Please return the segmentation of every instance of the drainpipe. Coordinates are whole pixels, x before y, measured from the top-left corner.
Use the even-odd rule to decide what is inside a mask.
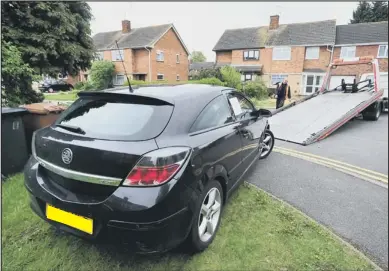
[[[327,45],[327,51],[331,53],[330,58],[330,65],[332,63],[333,59],[334,45],[330,46],[332,47],[331,50],[328,49],[329,45]]]
[[[148,51],[149,55],[149,66],[148,64],[149,68],[149,82],[151,82],[152,75],[151,72],[151,51],[145,46],[144,48]]]

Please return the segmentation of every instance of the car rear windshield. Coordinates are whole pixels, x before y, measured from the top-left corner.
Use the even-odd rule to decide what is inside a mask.
[[[112,99],[92,97],[83,97],[74,102],[54,124],[61,128],[73,127],[70,131],[78,133],[86,137],[111,140],[135,140],[133,141],[153,139],[163,131],[169,120],[173,110],[173,106],[162,103],[143,103],[127,101],[123,101],[119,99]]]

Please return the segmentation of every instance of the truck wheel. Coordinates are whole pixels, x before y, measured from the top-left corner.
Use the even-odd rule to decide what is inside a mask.
[[[378,120],[380,116],[382,111],[381,109],[382,105],[381,102],[377,102],[373,105],[374,107],[374,109],[372,110],[364,110],[362,113],[363,119],[366,120],[372,121],[376,121]]]

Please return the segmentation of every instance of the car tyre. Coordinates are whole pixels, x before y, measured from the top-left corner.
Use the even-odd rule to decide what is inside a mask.
[[[262,144],[264,144],[262,147],[260,157],[259,155],[259,159],[264,159],[269,156],[270,153],[272,152],[274,145],[275,142],[274,135],[271,131],[267,129],[264,133],[265,133],[264,138]]]
[[[372,112],[366,111],[366,110],[362,112],[362,115],[364,120],[373,121],[377,121],[379,118],[381,114],[382,110],[381,111],[382,104],[379,102],[377,102],[374,108],[374,111]]]
[[[203,251],[211,244],[215,237],[220,224],[222,211],[223,207],[223,191],[221,186],[219,182],[215,180],[211,180],[205,187],[203,192],[197,201],[194,213],[194,217],[191,230],[188,237],[188,241],[189,249],[194,253]],[[201,232],[205,232],[202,235]]]

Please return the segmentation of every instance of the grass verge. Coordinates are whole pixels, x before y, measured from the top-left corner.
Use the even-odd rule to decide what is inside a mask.
[[[221,227],[213,243],[205,252],[192,256],[182,254],[178,250],[157,256],[135,256],[123,246],[112,246],[92,244],[72,236],[57,231],[32,213],[28,205],[28,196],[23,184],[23,177],[19,174],[2,183],[2,221],[3,225],[2,240],[2,270],[164,270],[372,270],[373,266],[349,248],[334,238],[330,233],[295,210],[273,199],[267,194],[246,185],[242,186],[230,200],[224,211]]]
[[[57,94],[44,94],[45,100],[54,101],[73,101],[77,99],[77,93],[80,91],[75,90],[74,91],[66,92],[61,92]]]

